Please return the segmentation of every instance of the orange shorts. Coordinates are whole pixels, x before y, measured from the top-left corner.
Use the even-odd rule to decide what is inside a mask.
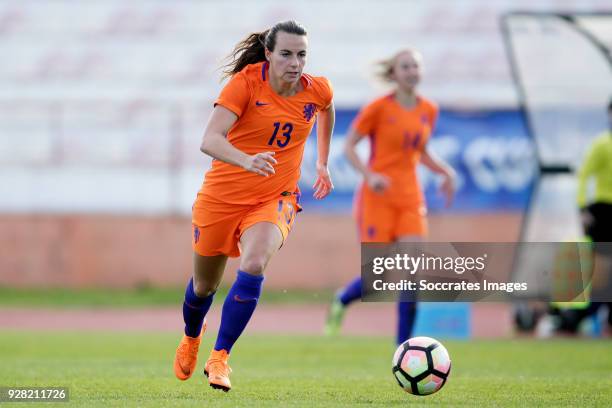
[[[404,236],[412,236],[425,237],[428,232],[426,216],[426,207],[424,203],[420,202],[406,204],[392,201],[363,187],[356,192],[354,211],[357,222],[359,236],[361,242],[393,242]]]
[[[209,201],[199,195],[193,207],[192,220],[193,227],[192,234],[192,247],[195,252],[203,256],[226,255],[230,257],[236,257],[240,256],[239,240],[244,231],[255,224],[261,222],[269,222],[278,226],[283,238],[283,244],[293,225],[296,213],[301,210],[295,194],[281,196],[277,199],[255,205],[249,205],[231,204]]]

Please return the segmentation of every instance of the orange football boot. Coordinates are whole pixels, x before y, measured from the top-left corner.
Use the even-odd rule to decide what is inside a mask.
[[[184,334],[182,339],[177,349],[174,364],[174,371],[176,376],[179,380],[184,381],[191,377],[191,376],[195,370],[197,363],[197,356],[202,337],[206,329],[207,325],[206,320],[204,320],[202,329],[200,335],[196,338],[190,337]]]
[[[213,349],[207,362],[206,363],[204,373],[208,378],[210,386],[216,389],[221,389],[227,393],[231,388],[231,383],[229,379],[229,375],[232,371],[228,364],[229,355],[225,349],[220,350],[218,351]]]

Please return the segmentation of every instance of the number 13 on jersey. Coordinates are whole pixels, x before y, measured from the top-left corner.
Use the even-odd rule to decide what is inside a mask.
[[[276,145],[281,148],[283,148],[287,146],[289,142],[291,137],[291,133],[293,129],[293,125],[288,122],[281,126],[281,122],[274,122],[274,129],[273,133],[268,142],[268,145],[272,146],[276,140]],[[279,130],[283,130],[279,137]]]

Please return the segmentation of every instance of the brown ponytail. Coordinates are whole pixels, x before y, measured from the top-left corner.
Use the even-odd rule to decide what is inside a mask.
[[[231,54],[226,58],[230,62],[222,66],[223,70],[222,80],[239,72],[248,65],[260,62],[266,60],[265,53],[266,48],[270,51],[274,51],[276,43],[276,34],[280,31],[291,34],[302,35],[308,35],[303,26],[292,20],[278,23],[269,29],[259,33],[253,33],[237,44]]]

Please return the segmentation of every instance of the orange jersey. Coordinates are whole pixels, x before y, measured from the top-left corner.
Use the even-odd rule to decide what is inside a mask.
[[[303,74],[301,78],[303,90],[290,97],[284,97],[275,93],[269,84],[268,64],[263,62],[246,66],[241,72],[234,75],[223,89],[214,104],[223,106],[237,115],[238,119],[228,132],[227,139],[236,148],[250,155],[267,151],[274,151],[278,163],[274,165],[275,174],[268,177],[264,177],[219,160],[213,160],[212,167],[207,173],[198,198],[234,204],[256,204],[277,198],[284,192],[297,192],[300,169],[306,140],[315,122],[317,112],[327,109],[332,102],[333,91],[327,78]]]
[[[364,107],[357,116],[352,125],[359,134],[366,135],[370,137],[371,152],[368,166],[371,171],[385,175],[390,178],[391,183],[389,188],[381,195],[393,202],[411,205],[417,205],[423,202],[424,198],[418,180],[416,169],[420,159],[421,153],[431,135],[437,119],[438,109],[434,103],[418,95],[416,106],[412,108],[405,108],[397,102],[393,94],[377,99]]]

